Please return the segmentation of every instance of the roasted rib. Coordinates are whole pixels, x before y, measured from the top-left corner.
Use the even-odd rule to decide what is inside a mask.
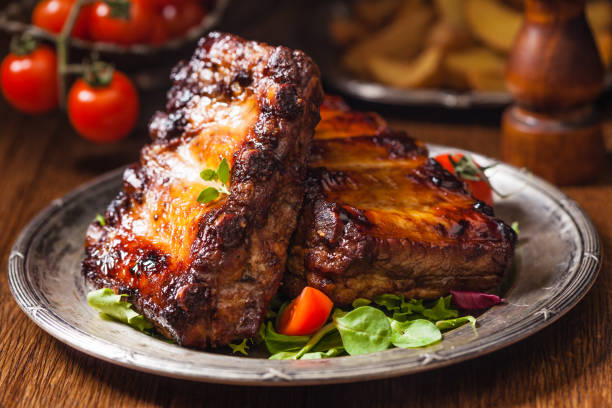
[[[367,298],[386,293],[402,294],[406,297],[430,299],[448,294],[450,290],[488,290],[498,285],[513,257],[516,234],[504,222],[494,217],[492,208],[472,198],[464,184],[428,157],[427,147],[403,133],[391,131],[377,114],[353,112],[339,99],[327,97],[321,109],[321,121],[316,129],[304,207],[289,255],[288,268],[284,278],[285,292],[295,297],[306,284],[326,292],[337,305],[346,305],[360,297]]]
[[[108,287],[129,295],[129,299],[161,332],[185,346],[197,347],[220,346],[236,339],[253,337],[260,326],[270,300],[277,291],[285,268],[287,248],[303,198],[307,156],[322,99],[318,68],[304,53],[247,41],[232,35],[213,32],[201,40],[191,60],[176,67],[172,75],[174,84],[168,95],[167,112],[156,114],[149,127],[153,142],[142,149],[140,164],[125,170],[122,191],[105,212],[106,227],[94,222],[87,233],[83,274],[94,287]],[[200,191],[215,183],[201,180],[200,171],[216,167],[226,157],[231,167],[230,193],[206,205],[196,201]]]

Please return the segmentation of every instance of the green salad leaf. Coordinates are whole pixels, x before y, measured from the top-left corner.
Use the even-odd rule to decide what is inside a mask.
[[[458,316],[458,311],[451,308],[451,302],[452,296],[451,295],[439,298],[436,302],[432,308],[426,309],[422,311],[423,316],[432,321],[445,320],[445,319],[454,318]]]
[[[319,342],[312,348],[311,352],[321,352],[336,348],[343,348],[343,344],[341,336],[338,330],[331,330],[323,336]]]
[[[318,359],[334,357],[341,355],[346,351],[343,347],[335,347],[327,350],[328,351],[311,352],[304,354],[301,358],[302,360],[309,359]]]
[[[392,330],[391,335],[391,343],[395,346],[401,348],[414,348],[423,347],[432,344],[441,340],[442,334],[435,324],[428,320],[422,319],[418,319],[414,320],[401,322],[392,319],[390,325]]]
[[[372,302],[371,300],[363,298],[357,298],[359,299],[355,299],[352,303],[352,307],[356,309],[357,308],[362,306],[366,306],[371,304]]]
[[[476,333],[476,319],[472,316],[463,316],[454,319],[446,320],[440,320],[435,323],[438,328],[443,331],[450,330],[461,326],[469,322]]]
[[[280,351],[272,355],[269,359],[299,359],[311,351],[315,352],[314,349],[319,342],[330,333],[336,331],[335,323],[328,323],[328,324],[319,329],[316,333],[311,336],[301,349],[296,351],[290,350]],[[331,337],[327,342],[328,346],[324,346],[317,352],[322,352],[330,348],[336,348],[340,347],[334,337]],[[308,358],[316,358],[314,353]],[[284,336],[287,337],[304,337],[302,336]]]
[[[384,295],[377,296],[373,298],[374,303],[385,308],[391,312],[396,311],[400,311],[401,307],[404,302],[404,297],[392,294],[382,294]]]
[[[283,352],[298,352],[307,344],[311,336],[288,336],[277,333],[274,328],[273,324],[269,321],[266,326],[264,338],[267,350],[273,355]]]
[[[334,321],[342,339],[344,347],[347,353],[351,355],[356,355],[370,353],[387,349],[391,342],[390,336],[391,332],[391,327],[388,319],[384,313],[378,309],[370,306],[362,306],[341,316],[335,316]]]
[[[116,295],[112,289],[108,288],[102,288],[88,293],[87,298],[88,304],[102,314],[127,324],[141,331],[145,331],[153,328],[153,325],[149,322],[143,316],[132,309],[132,305],[123,299],[128,295]]]
[[[297,353],[298,355],[299,350],[297,351],[281,351],[271,355],[269,358],[271,360],[292,360],[296,359]]]
[[[407,302],[403,301],[400,309],[402,313],[408,313],[406,312],[415,313],[421,313],[426,309],[423,305],[423,301],[419,299],[411,299]]]

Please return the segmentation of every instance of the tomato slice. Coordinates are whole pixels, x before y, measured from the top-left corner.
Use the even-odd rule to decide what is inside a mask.
[[[324,293],[317,289],[307,286],[302,290],[301,294],[290,303],[283,311],[280,317],[277,329],[278,333],[291,336],[300,336],[313,334],[325,324],[333,307],[333,302]]]
[[[472,162],[477,168],[471,170],[468,168],[466,172],[473,173],[481,173],[475,177],[473,175],[467,178],[469,176],[463,174],[462,171],[457,172],[456,164],[460,162],[464,157],[464,155],[459,153],[457,154],[443,154],[439,155],[434,158],[443,168],[463,180],[468,186],[471,191],[473,197],[483,202],[492,207],[494,203],[493,192],[490,183],[482,171],[478,171],[483,169],[476,163]],[[479,180],[475,180],[474,178],[480,178]]]

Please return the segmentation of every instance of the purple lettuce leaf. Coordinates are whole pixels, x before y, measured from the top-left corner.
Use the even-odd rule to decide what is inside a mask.
[[[466,310],[480,310],[487,309],[495,305],[502,303],[503,299],[496,295],[486,293],[462,291],[455,291],[451,290],[452,300],[453,302],[458,308]]]

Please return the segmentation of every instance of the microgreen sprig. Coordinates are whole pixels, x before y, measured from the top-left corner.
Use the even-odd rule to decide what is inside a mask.
[[[454,160],[452,156],[449,154],[449,159],[455,171],[455,174],[461,179],[471,181],[482,181],[488,184],[492,191],[500,197],[505,199],[508,195],[501,193],[492,186],[489,179],[484,172],[489,169],[496,166],[499,163],[494,163],[488,166],[481,167],[468,155],[463,156],[458,160]]]
[[[102,215],[98,213],[95,217],[96,221],[103,227],[106,226],[106,220],[103,215]]]
[[[196,200],[201,203],[208,203],[217,199],[222,194],[229,194],[229,191],[226,186],[230,178],[230,174],[229,163],[224,157],[216,170],[212,169],[205,169],[200,174],[201,178],[206,181],[213,181],[217,182],[217,187],[208,187],[201,191]]]
[[[485,174],[484,171],[495,166],[497,164],[489,165],[491,166],[481,167],[475,163],[473,159],[467,155],[463,156],[457,161],[453,159],[452,155],[449,155],[449,160],[453,166],[455,170],[456,175],[460,178],[471,181],[484,181],[490,184],[488,178]]]

